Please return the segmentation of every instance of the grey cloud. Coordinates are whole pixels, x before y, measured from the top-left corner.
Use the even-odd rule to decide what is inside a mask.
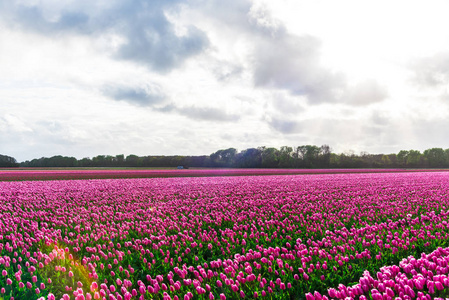
[[[272,17],[270,11],[264,6],[249,0],[229,0],[225,1],[219,0],[194,0],[189,3],[197,9],[201,11],[205,18],[210,18],[212,22],[218,23],[220,26],[224,25],[226,29],[232,28],[237,34],[248,34],[253,37],[258,36],[278,36],[286,33],[286,29],[283,23]]]
[[[56,15],[50,16],[48,12],[47,15],[42,7],[30,5],[25,5],[21,3],[16,4],[12,1],[8,2],[6,1],[0,4],[0,15],[3,19],[7,20],[10,25],[39,32],[46,34],[60,32],[68,30],[81,32],[87,29],[90,17],[86,14],[78,11],[66,11]]]
[[[271,13],[264,4],[259,4],[253,3],[248,13],[248,21],[251,26],[250,28],[257,31],[262,34],[268,36],[282,36],[287,34],[287,30],[283,23],[279,20],[275,19],[271,14]]]
[[[140,87],[132,88],[134,87],[118,86],[108,85],[102,88],[102,92],[105,96],[118,101],[124,101],[141,106],[151,106],[155,104],[161,103],[165,98],[159,88],[155,87],[140,88]]]
[[[385,112],[381,112],[381,111],[376,110],[372,112],[371,119],[372,123],[378,126],[385,126],[390,124],[390,120],[389,116]]]
[[[302,129],[302,123],[297,121],[283,119],[277,118],[271,118],[268,122],[269,125],[274,129],[284,134],[300,133]]]
[[[231,114],[221,109],[213,107],[207,107],[191,106],[179,107],[172,104],[167,105],[156,109],[156,110],[167,113],[168,112],[174,112],[191,119],[197,120],[212,121],[225,122],[238,121],[240,118],[240,116],[236,114]]]
[[[242,72],[243,71],[243,67],[235,64],[226,63],[222,63],[221,66],[214,68],[213,72],[214,72],[216,78],[220,81],[226,82],[234,78],[239,76]]]
[[[225,132],[225,133],[220,134],[220,138],[221,138],[228,141],[233,141],[235,137],[234,135],[229,134]]]
[[[158,24],[145,24],[145,21],[134,23],[127,33],[127,43],[120,48],[117,54],[117,57],[146,64],[156,70],[164,72],[172,69],[182,64],[185,59],[201,52],[207,46],[208,42],[207,35],[194,26],[189,26],[186,36],[177,37],[174,33],[171,25],[164,16]]]
[[[225,1],[219,0],[194,0],[190,2],[194,5],[193,6],[202,11],[205,17],[211,17],[212,21],[215,21],[226,25],[226,27],[232,27],[237,28],[241,30],[248,30],[252,26],[249,21],[248,14],[250,10],[252,5],[251,1],[247,0],[229,0]]]
[[[449,142],[447,142],[448,131],[447,128],[449,128],[449,119],[434,119],[430,120],[416,119],[413,121],[414,133],[416,140],[425,145],[422,149],[426,149],[434,147],[440,147],[449,148]]]
[[[160,106],[153,108],[157,111],[165,113],[173,112],[177,110],[177,107],[172,103],[161,106]]]
[[[420,58],[418,58],[410,62],[409,67],[413,74],[411,81],[416,84],[426,87],[434,87],[445,84],[449,83],[449,52],[444,52],[442,53],[438,53],[432,56]]]
[[[344,89],[346,84],[345,79],[341,74],[332,72],[322,67],[319,60],[319,52],[320,44],[319,40],[311,36],[296,36],[287,34],[280,37],[268,38],[260,42],[255,51],[254,79],[256,87],[262,87],[284,89],[295,95],[302,95],[306,97],[311,104],[318,104],[328,102],[336,102],[338,99],[338,94]]]
[[[105,33],[113,33],[122,37],[124,41],[115,53],[115,58],[136,62],[160,72],[166,72],[178,67],[187,59],[203,51],[208,45],[208,38],[204,32],[193,26],[188,27],[185,34],[181,36],[176,34],[174,25],[166,18],[165,11],[176,10],[180,1],[167,1],[119,0],[104,3],[101,5],[93,3],[89,4],[73,4],[67,7],[62,7],[48,16],[48,7],[41,3],[37,5],[26,5],[16,2],[0,3],[0,17],[6,20],[9,25],[47,35],[75,32],[81,34],[100,36]]]
[[[448,103],[449,105],[449,92],[447,91],[446,91],[440,95],[439,98],[439,99],[445,103]]]
[[[287,98],[284,94],[280,93],[275,93],[272,101],[273,103],[274,108],[278,111],[284,114],[296,114],[304,110],[304,107],[300,104],[298,103],[298,99],[293,99]]]
[[[237,121],[239,118],[239,116],[234,114],[229,114],[220,109],[216,108],[208,107],[204,107],[191,106],[187,107],[179,108],[178,110],[181,114],[190,118],[199,120],[216,121]]]
[[[375,80],[370,79],[358,83],[354,86],[347,89],[347,90],[343,96],[343,101],[349,104],[358,106],[365,105],[382,101],[388,97],[388,91],[385,87],[381,85]]]

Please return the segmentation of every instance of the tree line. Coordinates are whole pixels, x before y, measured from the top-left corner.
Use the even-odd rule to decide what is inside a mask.
[[[182,156],[178,155],[170,156],[158,156],[150,155],[146,156],[128,155],[99,155],[92,158],[77,159],[73,157],[62,156],[44,157],[22,162],[18,164],[14,158],[2,155],[0,159],[0,167],[12,167],[16,166],[25,167],[174,167],[181,166],[186,167],[252,168],[445,168],[449,167],[449,149],[435,148],[428,149],[423,152],[416,150],[402,150],[395,154],[371,154],[363,152],[358,155],[351,152],[337,154],[331,152],[331,148],[327,145],[318,146],[314,145],[305,145],[295,147],[283,146],[278,149],[273,147],[266,147],[250,148],[240,151],[234,148],[219,150],[209,155],[195,156]]]

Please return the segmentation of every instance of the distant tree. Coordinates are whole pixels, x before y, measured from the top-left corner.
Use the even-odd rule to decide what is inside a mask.
[[[74,157],[70,157],[58,155],[57,156],[53,156],[49,158],[43,157],[42,157],[38,159],[34,159],[30,161],[26,161],[21,164],[21,166],[26,167],[59,167],[63,168],[68,167],[74,167],[78,166],[78,160]]]
[[[105,163],[106,165],[105,155],[98,155],[92,158],[92,162],[95,167],[99,167],[106,166]]]
[[[391,154],[387,155],[391,163],[391,167],[392,166],[396,167],[397,165],[397,155],[393,153],[394,154]]]
[[[126,166],[131,167],[137,167],[139,166],[139,162],[141,159],[136,155],[133,154],[126,156],[125,160]]]
[[[48,158],[44,159],[46,168],[47,167],[76,167],[78,162],[76,158],[74,157],[68,157],[59,155]]]
[[[320,151],[320,155],[319,153],[320,158],[320,162],[319,163],[320,167],[323,167],[328,168],[330,165],[331,149],[329,145],[325,144],[321,146]]]
[[[331,152],[330,159],[330,167],[333,168],[337,168],[341,167],[340,160],[340,156],[338,154],[332,153]]]
[[[19,165],[14,157],[9,156],[0,154],[0,167],[9,167],[7,168],[14,167],[18,167]]]
[[[105,163],[104,167],[113,167],[114,165],[115,157],[111,155],[106,155],[104,159],[105,159],[104,163]]]
[[[210,155],[211,163],[216,167],[230,167],[234,165],[237,152],[238,151],[234,148],[230,148],[223,150],[219,150],[214,153]]]
[[[225,150],[224,151],[222,154],[222,159],[227,167],[229,167],[233,166],[235,162],[235,158],[237,153],[237,149],[233,148],[229,148]]]
[[[202,156],[187,156],[184,158],[184,162],[183,165],[189,167],[207,167],[207,166],[209,160],[209,156],[204,155]]]
[[[138,157],[138,159],[136,161],[136,165],[133,166],[137,167],[158,167],[160,162],[160,157],[158,156],[145,156],[143,157]]]
[[[382,155],[382,167],[389,167],[391,165],[391,161],[389,156],[387,155]]]
[[[443,167],[447,166],[448,160],[447,162],[447,157],[445,151],[441,148],[433,148],[425,150],[423,154],[431,168],[442,167]]]
[[[299,147],[303,162],[303,166],[307,168],[312,168],[317,166],[319,159],[320,151],[321,151],[320,147],[319,147],[315,145],[304,145],[306,146],[301,146]]]
[[[245,150],[244,150],[239,153],[238,154],[236,158],[236,163],[238,167],[249,168],[258,168],[261,166],[262,158],[262,152],[260,149],[254,148],[249,148]]]
[[[377,162],[376,156],[365,151],[361,151],[363,152],[360,152],[359,159],[362,163],[360,164],[364,167],[372,168],[373,167],[380,167],[380,158]]]
[[[302,161],[304,161],[305,155],[306,157],[307,150],[307,146],[304,145],[296,147],[295,156],[297,158]]]
[[[259,147],[260,152],[261,150],[262,159],[261,166],[265,168],[275,168],[279,167],[279,159],[280,154],[279,150],[273,147]]]
[[[92,167],[93,165],[92,161],[89,157],[85,157],[78,161],[78,166],[81,167]]]
[[[113,161],[114,161],[114,166],[119,167],[123,167],[125,164],[125,158],[123,154],[118,154],[120,155],[116,155]]]
[[[340,162],[340,167],[343,168],[355,168],[360,167],[357,162],[356,159],[357,157],[352,150],[350,150],[343,153],[341,153],[339,158]]]
[[[420,151],[418,150],[409,150],[408,152],[407,159],[406,163],[407,167],[412,167],[414,168],[419,167],[423,167],[424,165],[424,158]]]
[[[397,155],[397,161],[399,166],[402,167],[406,167],[407,163],[407,158],[409,154],[409,151],[405,150],[401,150]]]
[[[283,168],[292,167],[293,165],[294,160],[293,157],[293,148],[288,146],[283,146],[280,148],[279,155],[279,167]]]

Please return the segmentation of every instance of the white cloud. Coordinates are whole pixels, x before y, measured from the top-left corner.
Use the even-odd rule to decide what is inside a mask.
[[[6,114],[0,118],[0,130],[4,132],[4,133],[8,132],[13,133],[20,133],[33,132],[33,129],[28,126],[21,118],[14,115],[8,114]]]
[[[410,63],[410,68],[413,73],[412,82],[421,86],[426,87],[434,88],[443,85],[447,86],[449,83],[449,51],[437,53],[433,55],[425,57],[421,57],[412,59]]]
[[[354,86],[348,89],[342,97],[348,104],[355,105],[365,105],[373,103],[381,102],[388,97],[388,92],[385,86],[380,85],[376,80],[370,79],[371,80],[366,80],[358,83]]]

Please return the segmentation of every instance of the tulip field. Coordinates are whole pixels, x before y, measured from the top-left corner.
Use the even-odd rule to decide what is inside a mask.
[[[391,169],[261,169],[228,169],[224,168],[210,169],[185,169],[181,170],[177,169],[103,169],[71,169],[45,168],[41,169],[37,168],[13,168],[9,169],[2,169],[0,172],[0,181],[51,180],[95,179],[130,178],[150,178],[173,177],[197,177],[220,176],[245,176],[268,175],[284,175],[307,174],[326,174],[357,173],[415,172],[419,170]]]
[[[449,172],[397,172],[207,177],[140,178],[118,179],[23,181],[0,182],[0,299],[301,299],[433,299],[449,297]]]

